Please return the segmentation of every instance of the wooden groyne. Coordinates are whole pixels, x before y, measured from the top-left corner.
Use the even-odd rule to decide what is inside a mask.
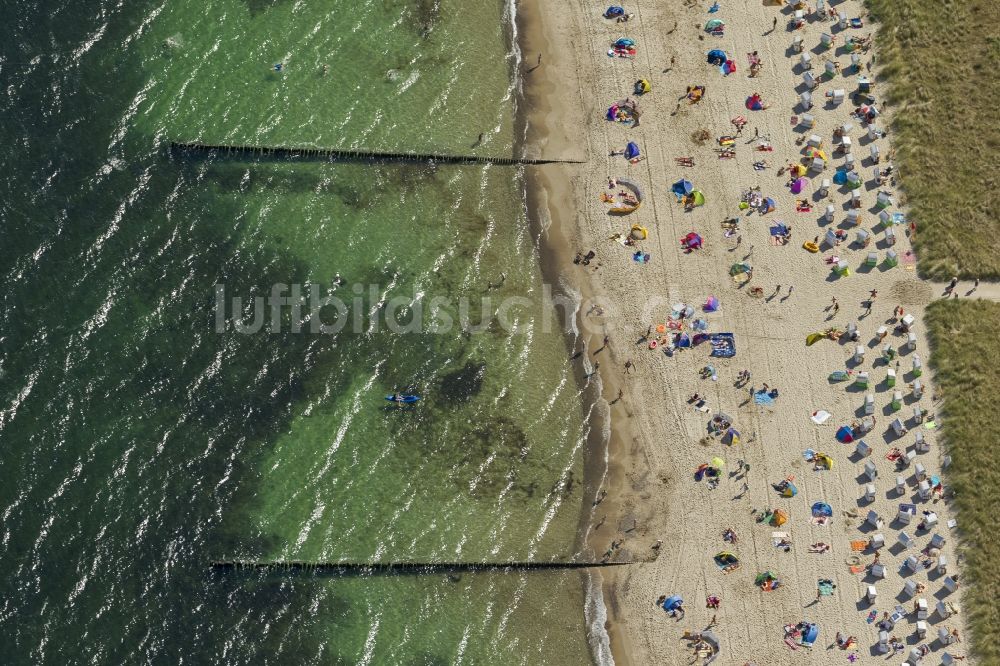
[[[422,163],[458,165],[523,165],[572,164],[583,163],[583,160],[555,159],[537,159],[498,157],[447,155],[420,153],[390,153],[386,152],[268,146],[230,145],[219,145],[196,143],[170,142],[169,148],[172,153],[195,155],[201,154],[244,159],[257,159],[261,158],[363,163]]]
[[[381,563],[286,561],[260,561],[227,560],[211,562],[211,570],[220,572],[307,573],[346,575],[420,575],[450,573],[534,571],[613,567],[635,564],[631,562],[490,562],[483,563],[469,562],[425,563],[413,562],[397,562]]]

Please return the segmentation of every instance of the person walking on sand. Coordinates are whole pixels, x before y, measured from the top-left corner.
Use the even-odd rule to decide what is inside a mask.
[[[634,365],[632,360],[628,359],[625,363],[624,365],[624,369],[626,374],[629,374],[631,370]]]
[[[772,33],[775,29],[776,30],[777,23],[778,21],[777,17],[775,17],[773,18],[772,29]]]
[[[971,289],[969,293],[973,293],[977,290],[980,283],[980,279],[976,278],[974,282],[973,288]]]

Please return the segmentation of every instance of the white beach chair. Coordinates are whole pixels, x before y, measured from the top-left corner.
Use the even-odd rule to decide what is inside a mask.
[[[913,546],[914,542],[913,538],[908,535],[905,531],[901,531],[898,535],[897,540],[900,545],[905,549],[909,549]]]
[[[930,498],[931,490],[930,484],[927,480],[919,481],[918,488],[918,494],[922,500],[926,500]]]
[[[916,463],[914,468],[914,472],[915,476],[918,481],[922,481],[926,479],[927,475],[925,467],[920,463]]]
[[[918,638],[924,638],[926,635],[928,630],[926,621],[917,621],[915,632]]]
[[[947,556],[943,555],[940,555],[937,560],[937,566],[936,566],[938,574],[943,575],[947,574],[948,563]]]
[[[939,549],[943,548],[946,542],[946,539],[938,533],[933,534],[928,547]]]
[[[938,615],[941,619],[946,619],[950,617],[952,613],[951,612],[943,601],[939,600],[935,606],[935,610]]]
[[[912,514],[910,512],[903,509],[899,509],[897,515],[897,519],[900,523],[905,524],[909,524],[912,518]]]
[[[878,146],[874,144],[870,144],[870,156],[872,163],[876,165],[880,163],[880,152]]]
[[[870,510],[866,517],[866,524],[870,525],[876,529],[881,529],[883,524],[881,519],[877,513],[873,510]]]
[[[877,599],[877,591],[874,585],[867,585],[866,598],[869,604],[875,604]]]
[[[811,54],[807,52],[803,52],[800,56],[800,64],[803,70],[812,70],[812,58]]]
[[[905,480],[903,476],[896,476],[896,491],[899,496],[904,495],[906,491],[906,487]]]
[[[917,620],[925,620],[929,617],[929,612],[927,600],[924,598],[919,598],[917,602]]]
[[[910,579],[905,581],[903,589],[903,593],[908,597],[912,598],[916,594],[916,590],[917,586],[916,581]]]
[[[865,493],[863,497],[865,501],[869,502],[874,501],[876,493],[876,489],[874,484],[870,483],[865,485]]]
[[[959,583],[949,576],[946,576],[943,580],[943,584],[946,589],[951,593],[955,592],[958,588]]]
[[[869,545],[870,549],[875,550],[879,550],[885,546],[885,539],[883,533],[877,533],[871,537]]]
[[[864,472],[867,477],[870,481],[874,481],[877,478],[878,474],[876,466],[870,461],[867,461],[864,466]]]

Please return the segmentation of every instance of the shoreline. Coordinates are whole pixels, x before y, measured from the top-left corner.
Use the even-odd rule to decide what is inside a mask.
[[[713,221],[733,214],[739,190],[756,181],[771,191],[782,189],[772,181],[777,165],[800,150],[792,143],[802,128],[788,129],[787,115],[799,112],[795,82],[799,75],[786,47],[797,33],[812,45],[826,24],[812,18],[800,34],[783,28],[791,16],[785,7],[726,8],[719,15],[738,26],[736,36],[712,41],[699,30],[707,15],[702,6],[655,8],[637,1],[625,6],[637,18],[621,27],[599,17],[600,9],[575,2],[557,8],[534,2],[518,4],[519,35],[527,63],[543,51],[542,67],[522,77],[526,147],[560,157],[559,147],[584,152],[589,164],[526,170],[526,206],[540,250],[544,278],[579,292],[582,303],[596,299],[616,305],[597,331],[582,307],[576,314],[576,326],[592,351],[605,331],[613,338],[602,360],[597,388],[576,368],[585,398],[605,407],[590,420],[610,436],[587,447],[585,503],[606,490],[601,503],[581,507],[579,546],[598,556],[613,537],[626,540],[613,557],[645,563],[595,575],[601,582],[611,656],[619,666],[659,659],[671,663],[688,663],[675,634],[715,614],[698,609],[700,595],[721,593],[725,603],[719,624],[726,641],[717,664],[742,664],[746,658],[785,663],[789,648],[780,641],[781,620],[797,622],[805,615],[824,624],[824,644],[841,628],[859,636],[859,656],[870,648],[870,628],[858,620],[851,598],[875,580],[840,571],[848,540],[857,538],[856,513],[865,514],[855,475],[861,466],[801,415],[822,405],[846,421],[857,406],[855,394],[832,394],[825,375],[802,373],[802,358],[830,370],[844,364],[844,345],[801,349],[806,334],[819,329],[832,293],[846,304],[861,301],[874,285],[888,293],[878,304],[878,320],[897,302],[920,319],[925,305],[924,283],[904,264],[876,282],[861,276],[834,281],[815,267],[817,257],[794,247],[773,249],[757,229],[757,217],[745,219],[756,276],[797,287],[792,304],[756,302],[733,289],[724,269],[734,260]],[[691,378],[703,354],[690,351],[668,359],[627,346],[647,325],[649,312],[634,302],[659,295],[669,304],[703,297],[715,293],[726,303],[721,325],[742,337],[740,359],[713,359],[722,376],[716,385]],[[798,554],[780,561],[749,508],[779,505],[769,485],[791,471],[810,498],[829,501],[845,515],[826,531],[796,523],[797,554],[809,539],[833,539],[833,557]],[[725,134],[730,118],[743,113],[774,143],[771,171],[754,173],[746,159],[720,161],[688,138],[703,127]],[[744,492],[729,501],[684,481],[706,454],[748,461]],[[725,387],[743,366],[752,369],[754,378],[780,383],[795,420],[735,399]],[[596,200],[606,177],[628,175],[649,188],[642,210],[625,219],[611,218]],[[734,414],[746,441],[722,450],[705,435],[703,417],[693,414],[684,397],[705,389],[712,408]],[[626,96],[636,75],[650,78],[655,92],[644,98],[642,126],[625,130],[596,119],[606,103]],[[725,79],[704,64],[704,51],[736,40],[735,54],[760,48],[766,62],[759,80],[748,80],[744,69]],[[650,228],[649,248],[657,263],[640,268],[614,255],[604,238],[634,221]],[[752,544],[753,554],[730,547],[754,563],[721,581],[710,554],[726,547],[715,530],[732,525]],[[703,210],[679,214],[660,192],[680,176],[697,178],[710,202]],[[754,572],[774,567],[786,575],[784,594],[768,597],[740,588],[752,565]],[[791,447],[836,451],[837,472],[823,476],[797,469],[803,462],[785,451]],[[840,584],[843,598],[810,611],[807,603],[817,567]],[[694,624],[675,625],[652,603],[657,594],[684,592]],[[640,41],[639,58],[604,62],[601,46],[612,33]],[[640,142],[648,159],[639,165],[617,167],[605,151],[629,140]],[[672,94],[683,92],[685,83],[709,84],[709,102],[673,110]],[[833,124],[847,120],[847,105],[815,109],[818,132],[829,139]],[[692,256],[682,254],[671,238],[690,231],[705,235],[707,248]],[[777,108],[757,114],[742,110],[742,98],[758,87]],[[920,460],[930,474],[939,474],[945,452],[936,443]],[[597,248],[599,272],[572,265],[573,253]],[[803,220],[793,212],[777,216],[797,223],[798,236],[812,236],[814,216]],[[895,514],[892,489],[870,503],[889,518]],[[685,170],[668,163],[669,155],[697,155],[699,168]],[[880,448],[910,445],[889,434],[867,436]],[[871,458],[882,468],[881,486],[897,474],[879,453]],[[620,373],[621,363],[634,353],[637,368],[628,381]],[[882,608],[896,595],[895,583],[881,583]],[[666,557],[652,560],[649,545],[662,538]],[[919,354],[928,354],[923,326],[917,328]],[[838,5],[838,10],[859,13],[863,9],[854,1]],[[865,336],[878,324],[857,318]],[[943,550],[956,562],[955,537]],[[610,404],[600,394],[615,397],[622,388],[622,403]],[[784,213],[793,197],[776,194]],[[858,158],[868,154],[867,141],[860,137]],[[954,517],[946,501],[934,510]],[[688,526],[691,514],[699,515],[697,530]],[[853,264],[865,257],[856,251],[847,256]],[[946,623],[966,629],[957,616]],[[875,200],[871,187],[862,196]]]
[[[521,148],[530,157],[589,157],[579,144],[574,144],[565,129],[574,120],[583,126],[583,92],[576,79],[577,54],[564,43],[555,43],[549,27],[556,21],[576,20],[576,11],[558,15],[541,0],[523,0],[517,3],[518,38],[522,59],[516,132],[524,139]],[[624,408],[609,404],[604,394],[615,395],[620,388],[631,399],[627,383],[614,377],[605,369],[598,370],[597,381],[590,381],[584,365],[578,364],[574,370],[585,410],[590,409],[588,424],[589,435],[584,454],[584,495],[578,524],[576,550],[579,556],[598,557],[615,521],[598,533],[609,517],[618,518],[622,511],[625,467],[621,462],[628,442],[636,441],[627,418],[615,413]],[[582,178],[582,168],[573,164],[525,168],[525,202],[528,220],[539,250],[543,280],[557,288],[578,291],[580,304],[605,300],[609,297],[588,270],[572,271],[574,251],[569,232],[581,230],[573,218],[584,213],[575,203]],[[621,635],[616,629],[617,617],[611,592],[617,575],[612,569],[581,573],[588,598],[595,588],[601,596],[597,609],[583,609],[597,615],[585,618],[592,656],[597,664],[623,664],[629,661],[618,656],[625,653]],[[583,340],[588,350],[596,349],[602,341],[580,306],[569,323],[562,311],[558,312],[565,331],[576,330],[576,337],[566,334],[570,355],[578,351]],[[578,109],[568,108],[565,91],[577,93],[581,103]],[[541,65],[527,65],[538,52],[544,56]],[[585,356],[588,369],[592,363],[588,352]],[[597,626],[603,612],[606,619]]]

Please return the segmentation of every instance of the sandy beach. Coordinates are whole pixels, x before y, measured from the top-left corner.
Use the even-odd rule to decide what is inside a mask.
[[[640,563],[603,574],[612,652],[616,664],[691,663],[694,645],[681,634],[711,629],[720,644],[716,664],[871,663],[893,655],[879,651],[880,623],[900,605],[906,613],[884,629],[901,644],[896,663],[924,644],[931,653],[920,663],[941,663],[943,653],[965,655],[964,643],[942,644],[939,629],[965,636],[961,614],[941,617],[960,607],[961,591],[949,592],[944,579],[957,576],[959,560],[947,502],[918,489],[917,463],[930,479],[941,474],[943,458],[933,427],[934,389],[929,371],[922,374],[920,397],[913,392],[913,359],[929,357],[921,322],[923,308],[939,291],[915,276],[906,223],[894,225],[895,243],[891,247],[878,217],[877,194],[884,189],[894,197],[889,213],[906,212],[890,182],[875,184],[869,145],[879,146],[881,170],[891,164],[891,136],[870,140],[851,99],[874,51],[860,52],[860,72],[841,49],[847,39],[874,33],[859,2],[837,2],[835,12],[862,19],[862,28],[843,27],[806,9],[804,26],[792,30],[793,9],[748,2],[725,2],[712,14],[708,3],[627,3],[628,22],[602,18],[605,5],[572,1],[529,8],[534,30],[524,35],[530,153],[588,159],[587,164],[533,170],[545,246],[585,300],[579,317],[587,352],[576,359],[581,376],[600,383],[613,426],[608,465],[591,520],[589,542],[597,556]],[[733,333],[735,357],[710,357],[711,341],[666,354],[662,342],[653,350],[648,342],[691,330],[700,317],[710,333]],[[823,196],[819,185],[847,163],[833,130],[847,124],[860,181],[860,208],[850,206],[851,191],[836,184]],[[790,192],[786,163],[807,164],[805,139],[820,136],[828,164],[797,195]],[[621,196],[608,177],[638,182],[645,196],[640,208],[627,216],[610,216],[601,195]],[[809,112],[799,107],[803,83],[800,57],[792,42],[800,37],[818,82]],[[609,105],[627,98],[638,99],[642,120],[637,127],[604,119]],[[875,427],[852,442],[837,441],[838,428],[861,422],[870,393]],[[705,204],[685,212],[670,187],[683,177],[704,195]],[[773,212],[739,209],[742,194],[756,187],[776,204]],[[719,411],[730,417],[739,442],[709,433],[710,421]],[[843,230],[844,242],[812,253],[802,246],[830,230]],[[695,479],[695,470],[717,458],[726,460],[716,482]],[[722,49],[737,67],[729,76],[705,59],[711,49]],[[628,247],[610,237],[628,233],[633,223],[648,229],[648,238]],[[871,571],[876,549],[851,547],[880,533],[886,541],[877,556],[885,572]],[[619,37],[635,40],[635,57],[609,57],[608,50]],[[671,617],[656,601],[676,594],[684,598],[684,617]],[[752,280],[740,289],[730,275],[730,267],[742,261],[752,266]],[[897,306],[914,317],[915,346],[898,329]],[[754,583],[758,574],[770,571],[781,581],[777,590],[764,591]],[[774,508],[787,512],[787,522],[777,527],[756,519]],[[713,558],[723,551],[738,557],[739,567],[725,573]],[[608,156],[635,141],[643,159],[631,164],[623,156]],[[692,232],[703,238],[702,248],[685,253],[679,239]],[[888,458],[894,450],[921,449],[907,466]],[[846,334],[806,345],[807,336],[833,328]],[[851,275],[837,276],[827,261],[835,255],[847,263]],[[876,85],[877,128],[890,125]],[[768,109],[748,111],[744,100],[758,92]],[[916,505],[909,525],[897,521],[901,503]],[[789,478],[798,492],[785,498],[772,486]],[[819,501],[831,507],[829,520],[814,519],[812,506]],[[732,118],[748,120],[740,135],[722,147],[718,138],[737,134]],[[689,86],[705,86],[701,102],[682,100]],[[819,469],[807,452],[829,455],[833,469]],[[762,63],[756,77],[749,77],[748,55],[756,51]],[[631,93],[637,79],[647,79],[652,90],[638,98]],[[812,648],[801,645],[811,623],[820,630]],[[925,510],[936,513],[937,525],[918,531]],[[712,18],[726,23],[721,37],[704,30]],[[823,77],[825,59],[840,61],[840,73]],[[825,92],[845,89],[844,102],[828,105]],[[690,305],[695,314],[682,318],[671,314],[675,304]],[[781,223],[791,232],[783,245],[771,233]],[[726,238],[722,221],[736,217],[739,229]],[[588,265],[573,265],[573,255],[595,251]],[[909,430],[900,437],[889,425],[898,417]],[[914,602],[927,601],[928,617],[918,619]],[[835,37],[835,50],[820,47],[824,32]],[[848,381],[830,381],[831,372],[851,370]],[[714,313],[701,308],[712,295],[721,303]],[[845,650],[836,644],[837,634],[857,640]],[[860,372],[870,372],[870,388],[854,383]],[[870,510],[879,515],[882,526],[864,525]],[[831,415],[821,426],[810,417],[820,409]],[[861,229],[871,234],[867,248],[855,241]],[[924,588],[912,596],[903,589],[907,580]],[[891,406],[894,390],[904,397],[898,413]],[[890,248],[900,259],[894,268],[885,262]],[[632,260],[636,250],[650,254],[646,264]],[[777,397],[757,399],[764,383]],[[898,543],[901,531],[914,539],[908,548]],[[926,412],[922,422],[912,419],[916,404]],[[889,369],[898,371],[894,388],[886,384]],[[718,609],[706,608],[709,595],[720,598]],[[876,267],[864,267],[869,252],[876,252]],[[735,156],[724,159],[717,150],[732,146]],[[727,528],[736,532],[736,544],[722,538]],[[832,223],[822,219],[828,204],[834,207]],[[870,455],[857,451],[860,438],[870,446]],[[858,345],[865,350],[863,361],[852,362]],[[797,211],[799,199],[808,200],[811,211]],[[691,157],[695,166],[680,166],[678,157]],[[886,343],[897,355],[882,361]],[[869,462],[878,474],[872,480],[864,471]],[[945,543],[930,552],[933,534]],[[809,552],[818,543],[829,545],[827,552]],[[802,123],[804,112],[815,118],[813,127]],[[845,333],[853,322],[858,341]],[[916,572],[903,565],[914,555]],[[929,446],[916,447],[918,431]]]

